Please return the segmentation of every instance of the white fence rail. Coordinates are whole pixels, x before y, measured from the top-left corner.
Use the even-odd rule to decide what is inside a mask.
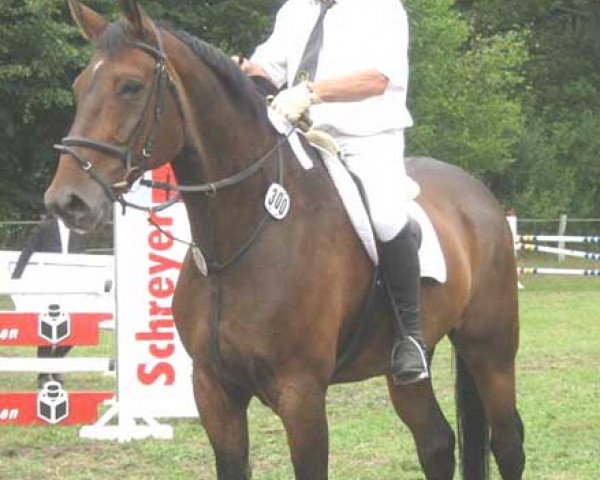
[[[542,221],[546,223],[547,219],[524,219],[518,218],[514,215],[507,215],[507,220],[512,231],[516,251],[524,251],[546,253],[558,256],[558,261],[563,261],[567,256],[595,262],[600,261],[600,235],[565,235],[567,216],[562,214],[559,223],[558,234],[532,234],[524,235],[518,233],[518,227],[527,220],[531,222]],[[596,263],[582,268],[558,268],[542,266],[538,267],[518,267],[518,274],[571,275],[600,277],[600,269]],[[573,244],[584,245],[584,248],[590,248],[595,251],[586,251],[567,248],[567,244]],[[600,223],[600,219],[575,219],[580,221],[584,220],[588,223]],[[556,246],[546,245],[553,242]]]

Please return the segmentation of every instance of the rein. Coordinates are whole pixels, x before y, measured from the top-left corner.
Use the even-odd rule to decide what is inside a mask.
[[[280,149],[283,144],[286,143],[289,137],[295,131],[291,128],[290,132],[286,133],[279,141],[257,160],[248,167],[233,175],[216,181],[203,184],[191,185],[174,185],[167,182],[160,182],[142,179],[139,184],[147,187],[160,189],[170,191],[174,191],[186,193],[195,193],[216,194],[218,190],[236,185],[247,179],[259,171],[269,159],[274,152]]]
[[[159,130],[164,110],[167,87],[172,87],[177,97],[177,91],[166,67],[166,55],[160,29],[156,28],[157,48],[140,41],[132,42],[132,46],[141,50],[154,58],[156,63],[151,93],[127,145],[123,146],[85,137],[65,137],[54,148],[73,157],[79,165],[92,179],[98,183],[111,202],[118,202],[123,208],[123,212],[128,207],[150,213],[159,212],[181,201],[181,196],[177,195],[165,202],[152,207],[143,206],[132,203],[123,198],[123,193],[129,189],[135,180],[141,177],[149,168],[149,162],[154,149],[155,138]],[[282,183],[283,170],[281,148],[295,130],[292,128],[264,154],[246,168],[230,176],[211,182],[194,185],[177,185],[140,178],[140,186],[182,193],[202,193],[213,197],[219,190],[239,184],[254,175],[262,168],[275,152],[279,152],[279,183]],[[258,225],[240,249],[225,261],[206,261],[199,245],[195,242],[188,242],[173,236],[150,219],[149,222],[174,241],[186,244],[191,247],[198,267],[205,276],[209,269],[220,272],[240,259],[256,242],[269,216],[266,212]],[[122,181],[112,184],[100,174],[89,159],[77,150],[80,148],[88,148],[121,160],[126,172]],[[152,97],[156,97],[151,130],[143,143],[140,161],[136,162],[135,148],[140,142],[144,127],[152,110]],[[210,221],[204,221],[203,232],[210,232]]]
[[[221,272],[238,261],[252,248],[258,239],[270,215],[266,211],[258,224],[243,245],[227,259],[223,261],[207,260],[199,244],[194,241],[190,242],[177,237],[164,229],[149,217],[148,221],[164,235],[176,242],[184,244],[191,248],[193,253],[195,262],[202,274],[208,276],[209,271]],[[282,144],[279,143],[250,167],[236,175],[227,178],[213,184],[204,184],[193,186],[186,186],[178,187],[165,182],[158,182],[144,181],[144,185],[171,190],[175,190],[183,192],[206,193],[215,192],[219,189],[239,183],[258,171],[257,165],[262,166],[269,159],[276,149],[278,153],[278,183],[283,185],[283,157],[279,148]],[[204,244],[208,244],[210,249],[214,249],[210,219],[205,214],[202,231],[205,235]],[[228,182],[235,177],[240,177],[233,183]],[[213,189],[209,187],[215,185]],[[203,210],[208,213],[208,209]]]
[[[155,138],[159,130],[163,113],[167,86],[172,87],[177,98],[177,90],[166,68],[166,57],[160,30],[156,27],[157,49],[143,42],[133,42],[132,46],[145,52],[157,60],[151,93],[127,145],[123,146],[84,137],[66,137],[54,147],[61,152],[69,154],[76,160],[82,170],[98,183],[110,201],[120,203],[124,212],[127,206],[150,213],[163,210],[180,201],[182,196],[178,195],[166,202],[153,207],[140,206],[127,201],[122,197],[135,181],[149,169],[149,161],[152,156]],[[256,244],[270,216],[266,211],[242,246],[235,251],[230,257],[222,261],[216,257],[207,261],[199,244],[195,241],[189,242],[175,237],[149,218],[149,222],[162,233],[175,241],[186,244],[190,247],[195,264],[202,275],[209,278],[210,292],[211,297],[210,342],[211,355],[221,375],[224,371],[219,344],[219,333],[222,297],[221,274],[224,270],[236,263]],[[281,148],[296,129],[291,128],[265,153],[246,168],[235,174],[215,181],[196,185],[173,185],[169,183],[140,179],[141,186],[183,193],[204,193],[207,200],[214,197],[219,190],[239,184],[261,170],[274,153],[278,152],[278,183],[283,184],[283,157]],[[79,152],[77,148],[89,148],[118,159],[122,162],[126,172],[123,179],[119,182],[112,184],[103,177],[88,158]],[[204,208],[202,223],[202,244],[208,247],[207,252],[214,254],[214,240],[209,208]],[[155,97],[154,116],[151,130],[143,143],[141,158],[137,163],[135,149],[140,142],[144,127],[151,112],[152,97]],[[209,277],[209,269],[214,275]]]
[[[163,113],[167,86],[172,87],[177,97],[177,91],[166,67],[166,57],[161,32],[156,27],[157,48],[140,41],[133,42],[132,46],[141,50],[153,57],[156,61],[155,73],[153,81],[152,92],[137,123],[130,140],[126,147],[85,137],[64,137],[60,144],[55,144],[54,148],[73,157],[82,169],[98,183],[111,202],[118,202],[124,209],[128,207],[150,213],[161,211],[180,201],[179,195],[154,207],[150,207],[133,204],[123,198],[123,193],[130,188],[133,182],[149,170],[149,161],[153,153],[155,138],[160,127]],[[294,131],[293,127],[272,147],[248,167],[233,175],[213,182],[195,185],[174,185],[164,182],[141,179],[140,184],[146,187],[179,192],[202,193],[214,195],[221,189],[233,186],[244,181],[259,171],[275,151],[280,149]],[[88,159],[75,149],[80,147],[95,150],[121,160],[126,171],[123,180],[112,184],[105,179]],[[135,163],[135,147],[139,143],[146,118],[150,113],[151,98],[156,95],[153,125],[144,143],[140,162]]]

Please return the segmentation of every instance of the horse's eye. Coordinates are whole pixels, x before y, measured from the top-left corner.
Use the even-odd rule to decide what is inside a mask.
[[[140,82],[132,80],[127,80],[120,85],[118,90],[120,95],[132,97],[140,93],[144,89],[144,84]]]

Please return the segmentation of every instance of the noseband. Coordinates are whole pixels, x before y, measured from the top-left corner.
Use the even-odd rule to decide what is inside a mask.
[[[59,152],[70,154],[77,162],[82,169],[98,182],[109,199],[114,202],[118,200],[124,207],[126,203],[120,194],[127,190],[136,179],[149,169],[149,160],[153,153],[155,138],[159,130],[164,108],[167,86],[173,85],[166,68],[166,58],[162,38],[160,31],[156,28],[157,48],[142,42],[132,42],[132,46],[141,50],[153,57],[156,63],[151,93],[127,145],[123,146],[84,137],[66,137],[62,139],[61,143],[54,146]],[[102,176],[88,159],[75,149],[79,147],[88,148],[118,159],[122,162],[126,172],[124,178],[119,182],[111,184]],[[143,144],[141,158],[137,162],[135,150],[140,141],[146,121],[151,112],[151,103],[154,96],[156,97],[154,109],[153,125]]]
[[[159,211],[169,207],[180,200],[179,194],[162,204],[152,207],[145,207],[126,201],[123,196],[134,181],[143,175],[149,168],[149,160],[153,152],[155,138],[159,130],[164,108],[167,87],[171,86],[177,99],[177,90],[166,68],[166,57],[160,30],[156,27],[157,48],[140,41],[132,42],[132,46],[145,52],[156,60],[152,91],[130,139],[126,147],[85,137],[65,137],[60,144],[54,146],[58,151],[71,155],[83,170],[99,184],[111,202],[119,202],[124,210],[127,206],[144,211]],[[176,192],[201,193],[213,196],[219,190],[239,184],[259,171],[264,165],[286,142],[296,128],[291,128],[264,154],[240,172],[213,182],[195,185],[176,185],[144,179],[140,182],[142,186]],[[94,166],[91,161],[78,151],[80,147],[95,150],[121,160],[126,172],[123,180],[112,184],[106,180]],[[136,162],[135,150],[140,141],[147,118],[151,111],[152,96],[156,96],[154,112],[153,126],[145,140],[140,160]]]

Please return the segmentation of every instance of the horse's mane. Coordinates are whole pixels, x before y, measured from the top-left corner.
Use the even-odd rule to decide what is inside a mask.
[[[236,98],[240,104],[247,106],[258,118],[266,120],[266,111],[264,97],[258,90],[255,82],[251,81],[231,59],[217,48],[184,30],[178,29],[165,22],[158,22],[157,26],[173,35],[192,51],[223,83],[230,94]],[[109,25],[95,42],[96,48],[105,51],[110,55],[132,44],[132,39],[123,20],[118,20]]]

